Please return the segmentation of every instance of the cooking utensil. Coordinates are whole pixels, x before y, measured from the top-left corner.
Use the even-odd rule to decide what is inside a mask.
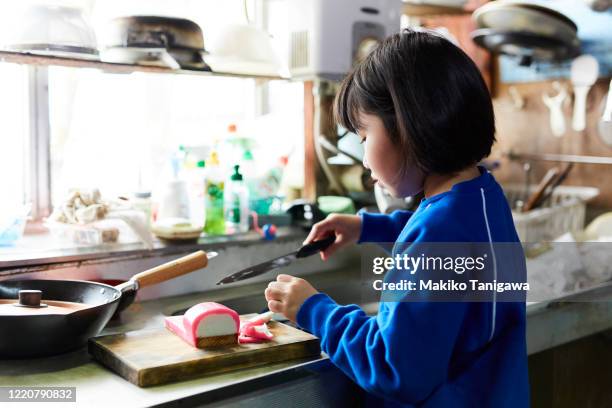
[[[600,137],[604,143],[612,147],[612,81],[611,79],[609,90],[606,97],[604,97],[604,101],[602,101],[602,106],[604,104],[603,113],[598,123],[598,130]]]
[[[201,28],[197,23],[187,19],[162,16],[129,16],[113,18],[109,24],[106,41],[110,41],[107,45],[135,47],[146,47],[172,49],[184,49],[204,51],[204,40]]]
[[[8,280],[0,282],[0,299],[5,299],[0,306],[0,358],[15,358],[34,357],[58,354],[78,348],[86,344],[87,339],[99,333],[117,310],[123,310],[132,303],[139,288],[159,283],[191,272],[206,266],[209,258],[213,258],[217,254],[197,252],[137,274],[128,281],[115,287],[100,283],[74,280]],[[19,309],[21,314],[15,314],[14,309],[20,306],[13,306],[19,296],[19,292],[26,290],[40,291],[45,304],[59,303],[58,307],[72,308],[66,313],[59,313],[48,308],[42,308],[34,302],[29,309]]]
[[[501,31],[493,29],[478,29],[471,33],[473,41],[479,46],[493,53],[498,53],[519,58],[520,60],[519,64],[525,66],[529,65],[534,61],[559,61],[571,58],[579,53],[579,43],[568,43],[559,38],[543,36],[538,34],[526,33],[510,31]]]
[[[546,36],[548,37],[559,38],[568,43],[576,43],[577,39],[577,26],[573,21],[563,14],[550,8],[544,6],[531,3],[514,1],[510,2],[501,0],[487,3],[477,9],[473,14],[473,19],[476,21],[478,28],[487,28],[509,32],[520,32]]]
[[[533,193],[532,193],[523,206],[522,211],[525,212],[529,211],[535,208],[537,204],[541,202],[540,200],[542,196],[546,190],[553,182],[559,173],[559,169],[556,167],[549,169],[538,185]]]
[[[580,42],[577,36],[577,27],[575,23],[564,15],[547,7],[530,3],[514,1],[502,1],[488,2],[473,13],[473,17],[479,29],[472,33],[472,37],[476,44],[492,52],[520,58],[520,65],[528,66],[533,61],[559,61],[578,55]]]
[[[574,164],[570,162],[566,164],[565,168],[561,171],[546,190],[539,200],[535,203],[534,208],[536,208],[543,204],[550,197],[551,197],[554,191],[559,185],[563,183],[572,169]]]
[[[175,69],[178,64],[181,68],[197,70],[210,70],[209,66],[204,62],[203,56],[206,52],[201,28],[194,22],[187,19],[157,16],[129,16],[113,18],[105,27],[103,39],[106,48],[101,55],[104,60],[110,62],[134,63],[134,60],[143,61],[148,64],[155,64],[155,58],[159,59],[158,63]]]
[[[335,241],[336,237],[335,236],[330,236],[318,241],[314,241],[302,247],[296,251],[245,269],[228,276],[217,282],[217,285],[221,285],[235,282],[255,277],[275,269],[289,265],[296,259],[308,257],[326,249],[328,247]]]
[[[527,162],[523,164],[523,170],[525,173],[525,186],[523,190],[523,194],[521,196],[524,201],[521,202],[521,207],[526,203],[529,198],[529,186],[531,183],[531,163]]]
[[[89,353],[97,360],[127,380],[139,386],[144,387],[179,381],[213,374],[289,360],[320,356],[319,340],[311,334],[275,321],[270,321],[267,326],[274,335],[272,340],[257,344],[244,344],[218,348],[213,351],[194,348],[165,328],[138,331],[97,337],[90,340],[88,346]],[[254,315],[241,316],[241,320],[247,320]]]
[[[586,123],[586,101],[588,92],[597,79],[599,71],[599,65],[596,59],[590,55],[586,54],[580,56],[573,60],[571,67],[571,80],[574,87],[574,105],[572,126],[575,131],[581,131],[585,129]]]
[[[550,112],[550,125],[553,136],[560,137],[566,132],[565,121],[562,109],[563,103],[567,96],[567,92],[564,86],[562,86],[558,81],[553,82],[553,86],[557,92],[557,94],[553,96],[545,93],[541,96],[544,103],[548,108]]]

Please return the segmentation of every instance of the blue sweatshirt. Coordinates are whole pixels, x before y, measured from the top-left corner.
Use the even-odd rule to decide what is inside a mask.
[[[475,407],[524,407],[529,405],[529,393],[525,331],[526,330],[525,302],[380,302],[378,315],[369,317],[356,305],[340,306],[322,292],[308,298],[297,312],[297,324],[320,338],[322,350],[328,354],[332,362],[368,393],[368,401],[372,406]],[[479,167],[481,175],[477,178],[454,185],[451,190],[423,200],[415,212],[397,211],[390,215],[363,213],[360,242],[395,243],[432,242],[519,242],[514,226],[511,213],[502,189],[491,174]]]

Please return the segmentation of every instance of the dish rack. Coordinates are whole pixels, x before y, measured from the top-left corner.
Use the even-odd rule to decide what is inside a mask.
[[[568,232],[574,233],[582,230],[584,226],[587,202],[599,195],[599,189],[592,187],[560,186],[555,189],[552,194],[540,207],[524,213],[517,210],[515,204],[520,200],[525,201],[525,186],[513,185],[508,185],[503,187],[507,198],[512,210],[516,230],[522,243],[534,243],[544,241],[551,241]],[[535,190],[536,186],[534,185],[529,188],[529,195]]]

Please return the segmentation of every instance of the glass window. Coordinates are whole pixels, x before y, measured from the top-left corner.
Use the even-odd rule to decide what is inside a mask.
[[[254,140],[251,153],[255,163],[253,175],[263,177],[277,171],[282,158],[288,158],[289,188],[300,188],[303,184],[303,86],[302,82],[272,81],[214,76],[142,73],[114,74],[92,69],[51,66],[37,68],[47,73],[39,76],[30,75],[30,67],[0,62],[0,81],[3,91],[0,97],[0,106],[3,117],[0,126],[4,136],[0,140],[0,185],[4,197],[2,205],[23,204],[37,199],[32,187],[42,183],[47,187],[47,180],[36,180],[35,166],[29,160],[36,148],[50,148],[50,162],[38,163],[49,170],[51,202],[56,205],[63,202],[69,189],[98,187],[105,198],[111,199],[138,191],[154,191],[167,175],[169,165],[181,145],[197,153],[202,160],[212,145],[227,136],[229,124],[236,124],[240,135]],[[75,1],[73,5],[85,8],[97,30],[113,16],[132,14],[165,15],[190,18],[202,26],[206,44],[227,24],[246,24],[244,4],[241,0],[228,5],[205,0],[162,0],[102,1],[88,0],[81,2]],[[276,46],[281,54],[286,39],[283,1],[274,0],[271,13],[257,0],[248,0],[247,5],[250,19],[260,27],[264,23],[275,39]],[[47,113],[36,115],[35,109],[48,109],[49,139],[30,132],[30,125],[45,130]],[[30,100],[33,94],[29,89],[43,89],[48,84],[48,100]],[[71,5],[70,0],[57,2]]]
[[[222,136],[228,124],[252,118],[254,114],[255,80],[245,79],[140,73],[125,75],[107,74],[93,70],[50,67],[49,76],[52,176],[52,196],[55,203],[59,202],[70,188],[97,187],[106,195],[111,196],[152,189],[172,154],[182,145],[187,146],[208,144]]]
[[[109,74],[95,70],[49,67],[52,199],[54,203],[60,202],[70,188],[97,187],[108,197],[127,194],[139,190],[154,190],[156,181],[161,179],[172,156],[180,146],[199,147],[212,144],[225,136],[229,124],[237,124],[240,135],[256,138],[258,147],[255,159],[259,162],[276,163],[281,156],[292,156],[298,169],[303,163],[300,150],[303,139],[303,84],[284,81],[260,82],[250,79],[142,73],[125,75]],[[243,1],[221,6],[209,1],[191,0],[173,2],[132,0],[128,1],[98,1],[90,3],[89,11],[95,26],[99,28],[110,18],[117,15],[146,14],[185,16],[197,22],[203,29],[206,43],[226,24],[244,24],[246,20]],[[275,39],[279,52],[283,46],[283,3],[276,1],[267,24]],[[258,17],[256,1],[249,0],[247,4],[251,20]]]
[[[0,211],[22,204],[29,201],[29,160],[27,154],[27,148],[29,141],[29,116],[28,93],[28,67],[14,64],[2,63],[0,67],[0,113],[0,194],[2,198],[0,205]]]

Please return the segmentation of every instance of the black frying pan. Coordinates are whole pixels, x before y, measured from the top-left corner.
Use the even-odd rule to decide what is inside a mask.
[[[132,303],[139,288],[162,282],[205,267],[215,253],[206,254],[202,250],[135,275],[128,281],[117,286],[112,286],[95,282],[72,280],[14,280],[0,281],[0,299],[13,299],[22,305],[4,305],[4,307],[21,307],[44,308],[44,301],[64,301],[92,305],[66,314],[45,314],[44,309],[36,310],[37,314],[19,315],[6,314],[0,307],[0,358],[24,358],[45,356],[63,353],[84,346],[89,338],[99,333],[105,326],[116,311],[123,310]],[[42,307],[39,293],[35,291],[42,291]]]
[[[560,38],[522,32],[506,31],[502,31],[485,28],[473,31],[471,34],[473,40],[477,45],[494,53],[504,54],[521,58],[520,65],[528,66],[534,61],[562,61],[578,56],[580,43],[577,39],[573,42],[567,42]]]

